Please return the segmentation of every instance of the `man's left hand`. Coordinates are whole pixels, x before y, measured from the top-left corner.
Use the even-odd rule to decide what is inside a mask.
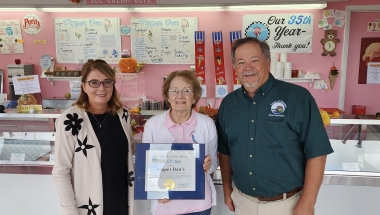
[[[314,207],[315,204],[314,203],[310,203],[306,201],[303,201],[302,198],[301,198],[296,205],[294,209],[294,215],[314,215],[315,210]]]

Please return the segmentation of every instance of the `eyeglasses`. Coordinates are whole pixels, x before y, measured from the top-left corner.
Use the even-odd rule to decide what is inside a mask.
[[[86,83],[88,83],[90,87],[95,88],[99,88],[102,83],[104,87],[107,88],[108,88],[113,86],[115,82],[112,80],[106,80],[102,82],[101,82],[97,80],[91,80]]]
[[[180,94],[180,93],[185,96],[188,95],[189,95],[193,92],[189,89],[185,88],[181,90],[181,91],[177,89],[172,89],[167,91],[172,95],[176,96]]]

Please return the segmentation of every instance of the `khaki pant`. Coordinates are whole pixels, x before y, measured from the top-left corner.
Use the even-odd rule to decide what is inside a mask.
[[[260,201],[256,198],[245,194],[240,191],[235,187],[232,192],[231,197],[234,203],[235,207],[235,215],[293,215],[294,208],[300,198],[302,191],[295,194],[291,197],[287,199],[274,201]]]

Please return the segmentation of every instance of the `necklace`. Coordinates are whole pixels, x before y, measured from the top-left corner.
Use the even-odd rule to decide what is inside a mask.
[[[92,113],[93,116],[96,121],[99,125],[101,128],[101,126],[104,122],[106,119],[108,115],[108,111],[106,115],[106,116],[103,121],[102,123],[99,123],[94,114]]]

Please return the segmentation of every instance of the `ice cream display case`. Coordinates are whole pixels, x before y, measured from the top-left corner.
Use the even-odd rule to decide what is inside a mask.
[[[360,186],[369,186],[380,187],[380,120],[375,117],[375,115],[363,115],[343,114],[337,118],[331,119],[330,126],[326,127],[327,132],[332,146],[335,152],[329,155],[328,154],[325,170],[325,174],[323,184],[345,185]]]
[[[326,163],[323,184],[328,185],[341,185],[364,186],[371,186],[380,187],[380,120],[374,116],[364,115],[342,114],[339,117],[330,119],[330,125],[325,128],[334,151],[333,153],[328,155]],[[212,175],[213,180],[216,185],[222,184],[222,180],[219,167]]]
[[[43,109],[42,113],[28,114],[21,114],[14,110],[7,109],[5,113],[0,113],[0,174],[8,173],[15,174],[51,174],[54,158],[55,125],[54,127],[55,119],[61,114],[60,110],[47,110]]]
[[[6,109],[6,113],[0,113],[0,189],[9,195],[0,195],[0,202],[33,201],[33,206],[47,211],[51,214],[59,214],[58,196],[51,178],[51,172],[54,162],[54,144],[55,136],[54,123],[57,117],[61,114],[60,110],[52,109],[43,109],[42,114],[20,114],[13,110]],[[326,127],[334,152],[327,157],[324,177],[316,207],[316,214],[339,214],[338,211],[344,210],[344,207],[330,201],[333,195],[337,199],[344,198],[347,202],[352,201],[351,194],[366,193],[360,203],[364,203],[369,199],[375,199],[380,190],[380,120],[376,116],[342,114],[337,118],[331,119],[330,126]],[[217,205],[212,210],[212,215],[233,215],[224,204],[220,168],[212,175],[217,192]],[[149,214],[150,201],[136,201],[136,208],[143,214]],[[357,207],[368,212],[362,214],[371,214],[376,208],[359,204]],[[10,214],[15,211],[15,207],[5,207],[1,209]],[[142,114],[151,116],[162,112],[143,111]],[[20,208],[21,215],[26,211]],[[350,215],[356,213],[344,213]],[[47,214],[41,211],[41,214]]]
[[[380,120],[374,115],[363,115],[343,114],[336,118],[331,119],[330,126],[325,127],[335,153],[328,155],[325,171],[324,184],[363,185],[360,178],[366,178],[365,186],[376,186],[380,187]],[[10,170],[12,166],[20,165],[45,166],[52,166],[54,150],[55,131],[54,124],[55,120],[62,112],[56,109],[43,109],[42,114],[22,114],[16,113],[16,110],[6,110],[7,113],[0,113],[0,174],[12,171]],[[17,146],[16,148],[24,148],[13,152],[11,146]],[[37,151],[34,155],[25,149],[30,147],[31,151]],[[147,114],[151,116],[153,114],[143,112],[142,115]]]

